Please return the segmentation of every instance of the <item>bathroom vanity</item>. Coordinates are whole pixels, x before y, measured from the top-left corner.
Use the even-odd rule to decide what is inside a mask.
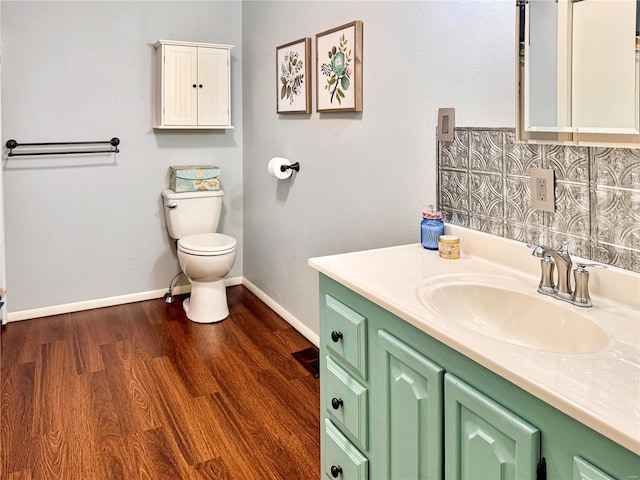
[[[593,307],[584,309],[537,294],[539,260],[521,243],[457,227],[447,227],[461,238],[463,254],[459,260],[446,260],[416,244],[312,259],[308,263],[320,273],[320,346],[322,479],[436,479],[440,478],[551,479],[628,479],[640,476],[640,330],[637,300],[640,276],[614,268],[592,275]],[[475,322],[463,317],[468,306],[479,311]],[[484,298],[484,286],[498,296]],[[493,310],[496,322],[488,316]]]

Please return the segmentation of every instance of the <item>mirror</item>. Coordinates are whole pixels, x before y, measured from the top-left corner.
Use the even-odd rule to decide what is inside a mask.
[[[525,132],[551,132],[557,134],[553,138],[574,143],[584,134],[640,135],[640,78],[638,48],[638,20],[640,0],[520,0],[518,4],[519,56],[519,128]]]
[[[527,122],[525,128],[530,131],[571,131],[571,119],[567,111],[568,103],[568,79],[570,59],[568,57],[566,37],[562,43],[559,37],[567,22],[566,18],[567,10],[555,2],[542,0],[530,0],[529,5],[525,50],[525,73],[528,85],[525,108]]]

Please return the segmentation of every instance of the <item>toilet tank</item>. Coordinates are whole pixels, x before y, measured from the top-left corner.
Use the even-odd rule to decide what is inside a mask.
[[[213,233],[217,230],[221,212],[223,191],[205,191],[177,193],[169,189],[162,190],[163,206],[167,228],[170,236],[175,239],[179,239],[188,235],[206,233]]]

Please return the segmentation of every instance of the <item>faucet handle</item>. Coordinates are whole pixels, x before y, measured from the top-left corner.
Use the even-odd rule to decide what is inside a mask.
[[[587,267],[591,267],[599,269],[604,269],[609,268],[605,265],[594,263],[587,264],[581,263],[577,263],[576,266],[577,267],[574,271],[574,272],[579,273],[588,273],[586,270]]]
[[[589,272],[586,268],[591,267],[601,269],[606,269],[607,266],[595,263],[588,264],[582,263],[577,263],[576,268],[574,271],[575,287],[574,298],[572,303],[578,306],[585,307],[592,307],[592,301],[590,297],[588,288]]]
[[[526,246],[532,250],[532,255],[538,257],[542,258],[545,254],[544,252],[546,248],[547,247],[544,247],[532,244],[526,244]]]

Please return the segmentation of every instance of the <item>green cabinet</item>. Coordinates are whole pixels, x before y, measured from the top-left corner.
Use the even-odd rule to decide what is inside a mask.
[[[353,446],[345,436],[341,434],[340,430],[334,426],[330,420],[325,419],[325,426],[323,433],[326,439],[322,459],[324,474],[327,478],[339,478],[343,480],[366,480],[368,477],[368,460],[358,449]]]
[[[423,332],[379,306],[321,273],[320,280],[320,389],[322,421],[321,435],[322,479],[348,480],[353,478],[379,480],[536,479],[538,463],[544,457],[548,480],[626,480],[640,477],[640,457]]]
[[[382,367],[378,370],[381,375],[384,389],[380,396],[381,408],[380,428],[374,433],[379,433],[382,441],[381,454],[378,459],[381,473],[377,478],[427,480],[442,478],[443,413],[442,396],[442,386],[444,370],[420,353],[384,330],[379,330],[378,335],[378,346]]]
[[[615,480],[615,479],[593,465],[579,457],[575,456],[573,459],[574,470],[573,468],[573,480]]]
[[[326,362],[327,367],[326,372],[326,411],[329,417],[336,425],[340,425],[345,431],[350,433],[359,446],[367,449],[368,421],[368,396],[368,389],[346,372],[333,358],[327,357]]]
[[[446,374],[445,379],[445,466],[446,478],[455,479],[535,480],[539,457],[540,434],[539,430],[451,374]]]

